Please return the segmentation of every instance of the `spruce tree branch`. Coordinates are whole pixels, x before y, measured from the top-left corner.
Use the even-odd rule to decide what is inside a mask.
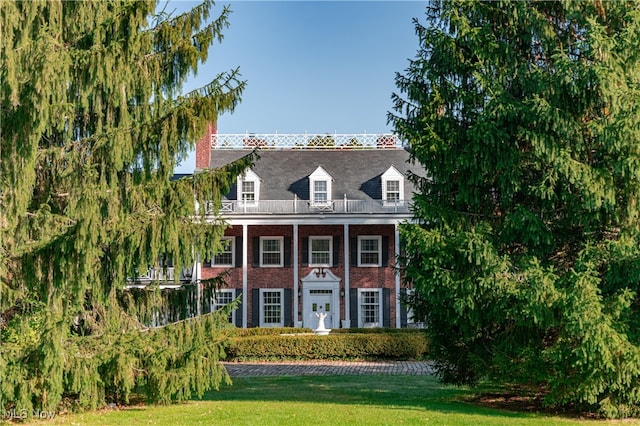
[[[38,149],[39,158],[45,158],[49,154],[60,156],[62,147],[63,156],[74,155],[81,155],[100,146],[118,136],[136,133],[143,134],[145,130],[151,131],[155,128],[160,128],[163,122],[173,120],[176,115],[187,110],[202,110],[205,105],[212,100],[216,100],[214,104],[217,113],[232,111],[240,101],[240,96],[246,85],[246,81],[239,81],[239,69],[235,69],[228,73],[221,73],[212,81],[206,85],[194,90],[183,96],[178,97],[173,103],[172,107],[156,118],[136,123],[134,126],[110,128],[108,131],[96,133],[90,136],[76,140],[70,140],[61,146],[57,146]],[[85,148],[82,153],[78,148]]]

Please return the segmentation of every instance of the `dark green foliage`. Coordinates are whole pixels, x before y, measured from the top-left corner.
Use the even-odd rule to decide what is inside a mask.
[[[331,334],[327,336],[316,336],[311,333],[278,335],[270,333],[255,333],[240,337],[231,337],[226,357],[230,360],[239,359],[351,359],[417,359],[425,356],[427,349],[427,339],[425,333],[416,329],[411,332],[398,333],[382,331],[371,333],[350,332]]]
[[[396,114],[389,117],[401,139],[408,141],[412,159],[425,166],[427,177],[412,176],[419,192],[414,197],[417,224],[403,227],[402,238],[407,242],[404,279],[417,290],[410,302],[416,315],[426,323],[438,372],[446,382],[475,383],[484,376],[513,384],[535,385],[547,393],[548,405],[574,404],[614,418],[640,414],[640,240],[639,235],[640,149],[640,5],[636,2],[603,2],[596,0],[579,2],[471,1],[433,1],[427,9],[427,26],[415,21],[420,48],[405,73],[396,76],[401,95],[394,95]]]
[[[171,255],[176,270],[193,265],[195,252],[210,258],[219,248],[224,224],[204,217],[208,210],[215,214],[222,195],[252,161],[252,154],[227,167],[179,180],[170,180],[176,165],[204,133],[206,124],[236,107],[245,86],[236,70],[218,75],[209,85],[180,97],[183,82],[208,56],[210,44],[221,39],[230,12],[226,8],[213,20],[208,19],[214,3],[207,1],[181,16],[155,15],[156,1],[70,2],[54,1],[1,1],[0,91],[1,95],[0,214],[0,410],[55,410],[63,399],[78,407],[97,407],[110,400],[125,400],[136,385],[155,401],[182,399],[219,385],[226,378],[217,361],[222,351],[217,314],[157,329],[148,330],[146,321],[168,297],[188,303],[182,291],[171,295],[153,288],[137,296],[123,290],[129,279],[141,275],[162,256]],[[184,319],[192,313],[174,312],[174,319]]]

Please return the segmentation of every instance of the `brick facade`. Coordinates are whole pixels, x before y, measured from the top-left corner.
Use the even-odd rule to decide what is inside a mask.
[[[345,276],[344,225],[298,225],[298,265],[293,264],[294,233],[292,225],[252,225],[247,227],[247,301],[249,305],[246,310],[247,324],[254,324],[251,294],[255,289],[283,289],[294,290],[294,267],[298,270],[298,287],[301,291],[303,287],[302,278],[317,270],[317,266],[310,266],[308,256],[308,238],[317,236],[331,237],[333,254],[331,267],[325,268],[341,279],[340,288],[344,295]],[[385,313],[392,320],[396,315],[395,275],[394,264],[395,243],[393,225],[351,225],[349,229],[349,289],[373,289],[382,288],[389,289],[389,305],[390,311]],[[357,261],[357,237],[362,235],[373,236],[381,236],[384,246],[381,250],[384,258],[380,267],[359,267]],[[259,259],[254,258],[260,253],[259,241],[261,237],[283,237],[283,256],[288,257],[283,260],[284,267],[259,267]],[[233,268],[211,266],[209,262],[203,264],[201,278],[210,278],[228,270],[226,279],[227,287],[241,291],[243,286],[242,264],[237,261]],[[226,229],[225,237],[243,238],[241,225]],[[292,293],[291,305],[286,308],[294,311],[293,304],[297,302],[301,307],[303,301],[299,295]],[[341,296],[339,314],[341,319],[346,317],[345,300]],[[237,240],[234,254],[236,258],[241,257],[241,240]],[[303,320],[303,313],[299,310],[297,318],[292,318],[288,326]]]

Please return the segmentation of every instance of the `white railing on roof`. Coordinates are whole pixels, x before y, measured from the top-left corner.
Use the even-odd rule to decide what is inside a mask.
[[[227,216],[249,214],[350,214],[383,213],[389,214],[400,213],[409,213],[410,210],[409,201],[401,200],[395,201],[373,200],[357,200],[341,199],[335,200],[325,203],[313,203],[308,200],[293,199],[291,200],[263,200],[246,202],[235,200],[223,200],[219,212],[223,216]]]
[[[401,143],[397,136],[389,134],[265,134],[243,133],[245,134],[211,134],[211,148],[216,149],[252,149],[256,148],[267,149],[281,149],[285,148],[294,149],[377,149],[401,148]]]

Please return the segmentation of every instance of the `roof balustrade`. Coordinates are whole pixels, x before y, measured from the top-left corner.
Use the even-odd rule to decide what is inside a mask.
[[[306,134],[267,134],[246,133],[242,134],[211,134],[211,149],[252,149],[256,148],[265,149],[391,149],[402,148],[402,144],[396,135],[390,134]]]

